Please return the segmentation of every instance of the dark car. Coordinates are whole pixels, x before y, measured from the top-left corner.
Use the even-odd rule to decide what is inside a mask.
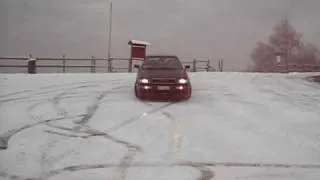
[[[192,88],[186,69],[190,68],[190,66],[183,66],[178,57],[173,55],[154,55],[152,56],[147,56],[143,62],[141,66],[135,64],[135,68],[138,68],[138,70],[134,88],[136,97],[140,99],[149,99],[182,100],[186,100],[190,98],[192,92]]]

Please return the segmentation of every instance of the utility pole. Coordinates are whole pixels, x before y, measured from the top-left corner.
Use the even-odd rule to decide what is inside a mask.
[[[109,31],[108,46],[108,72],[111,72],[112,71],[111,54],[111,48],[112,38],[111,40],[112,36],[112,2],[110,2],[110,8],[109,23]]]

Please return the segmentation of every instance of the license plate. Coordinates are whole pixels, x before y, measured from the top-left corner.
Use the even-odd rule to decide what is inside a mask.
[[[160,90],[170,90],[170,87],[168,86],[157,86],[157,89]]]

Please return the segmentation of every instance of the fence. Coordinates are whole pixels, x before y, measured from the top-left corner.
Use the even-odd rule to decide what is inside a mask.
[[[286,65],[278,65],[273,67],[272,72],[278,72],[282,73],[293,72],[320,72],[320,65],[312,64],[290,64]]]
[[[0,73],[81,73],[85,72],[90,73],[115,72],[131,72],[135,71],[132,66],[135,64],[140,64],[143,62],[138,60],[133,60],[129,58],[113,58],[109,59],[105,58],[97,58],[93,56],[90,58],[68,58],[64,55],[59,58],[34,58],[30,53],[29,57],[0,57]],[[190,65],[191,67],[190,71],[194,72],[201,71],[216,71],[210,64],[209,60],[195,60],[188,62],[181,62],[185,65]]]

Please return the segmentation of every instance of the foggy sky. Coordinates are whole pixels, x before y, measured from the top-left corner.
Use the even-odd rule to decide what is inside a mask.
[[[176,54],[184,61],[189,61],[193,58],[204,59],[211,59],[215,67],[219,58],[224,58],[226,70],[238,70],[245,67],[251,61],[249,56],[257,41],[265,41],[272,31],[273,26],[286,16],[297,30],[302,33],[305,40],[320,46],[320,0],[315,0],[196,0],[113,0],[113,9],[112,57],[129,57],[128,40],[133,39],[146,40],[152,44],[148,49],[148,53],[157,53]],[[32,52],[35,56],[59,57],[63,54],[74,57],[89,57],[93,55],[99,57],[107,57],[109,6],[110,0],[1,0],[0,37],[0,56],[25,56]]]

